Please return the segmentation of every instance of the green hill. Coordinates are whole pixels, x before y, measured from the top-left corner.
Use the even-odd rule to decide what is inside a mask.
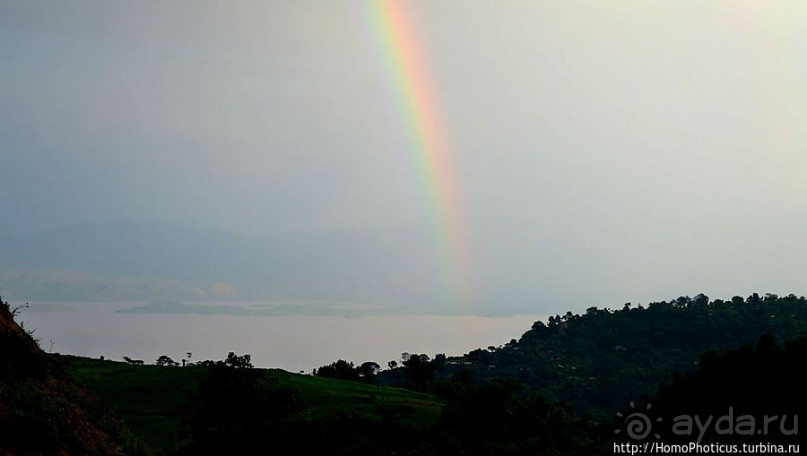
[[[476,350],[461,357],[450,358],[437,365],[437,379],[444,379],[459,371],[470,371],[481,382],[498,377],[514,378],[554,399],[571,404],[576,411],[603,417],[612,415],[630,402],[654,393],[661,383],[672,381],[673,372],[686,373],[694,370],[701,355],[708,350],[723,351],[754,343],[764,334],[770,334],[778,340],[788,340],[807,334],[807,298],[793,295],[781,297],[769,293],[762,297],[755,293],[745,299],[736,296],[730,300],[711,299],[701,294],[693,298],[682,297],[666,302],[655,302],[646,307],[626,305],[620,310],[590,308],[582,315],[570,313],[550,317],[547,323],[538,322],[518,340],[513,340],[503,346]]]
[[[68,356],[56,356],[57,362],[78,381],[95,391],[108,403],[113,404],[128,426],[152,448],[167,453],[175,453],[190,444],[189,424],[211,398],[200,396],[200,391],[211,376],[211,366],[198,365],[182,368],[150,365],[136,366],[124,363]],[[436,424],[439,420],[442,404],[435,396],[394,387],[382,387],[361,383],[295,374],[275,369],[250,369],[254,374],[257,391],[288,393],[297,404],[285,418],[297,429],[343,429],[342,442],[332,442],[335,449],[340,445],[351,445],[350,439],[360,440],[365,446],[364,430],[381,424],[404,435],[420,432]],[[343,422],[349,423],[355,436],[345,432]],[[226,395],[227,391],[221,390],[217,394]]]

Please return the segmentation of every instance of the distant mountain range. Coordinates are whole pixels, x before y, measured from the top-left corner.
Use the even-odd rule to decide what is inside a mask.
[[[167,225],[126,223],[73,225],[20,238],[0,238],[0,293],[10,299],[39,300],[301,300],[346,302],[360,304],[407,306],[430,306],[445,301],[432,238],[428,229],[350,229],[322,232],[248,236],[213,230],[204,230]]]

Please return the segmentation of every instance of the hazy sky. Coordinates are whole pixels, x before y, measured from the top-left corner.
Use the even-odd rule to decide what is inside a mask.
[[[612,306],[703,292],[718,298],[754,291],[807,294],[807,200],[807,7],[803,1],[448,1],[411,1],[409,10],[424,61],[434,85],[442,128],[452,150],[459,197],[465,208],[463,224],[480,301],[536,302],[548,306],[585,298],[587,304]],[[368,2],[288,1],[147,1],[137,2],[0,0],[0,234],[18,235],[68,224],[91,222],[156,222],[250,233],[431,225],[435,222],[407,133],[407,127]]]

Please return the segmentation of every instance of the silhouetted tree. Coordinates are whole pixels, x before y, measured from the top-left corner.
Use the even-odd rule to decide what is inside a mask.
[[[364,382],[369,383],[373,383],[377,374],[381,368],[376,362],[368,361],[361,364],[358,368],[358,372],[360,377]]]
[[[178,364],[172,359],[166,355],[161,355],[156,361],[156,365],[161,366],[174,366]]]
[[[236,355],[232,352],[229,352],[224,362],[228,366],[241,369],[248,368],[252,368],[253,366],[251,362],[251,355],[247,354],[240,356]]]
[[[315,369],[313,373],[316,376],[348,380],[357,381],[361,378],[359,370],[355,367],[353,363],[341,359],[331,364],[318,368],[320,369]]]
[[[427,386],[434,378],[436,369],[434,364],[426,354],[412,354],[402,362],[405,376],[411,381],[413,387],[420,390],[424,390]]]

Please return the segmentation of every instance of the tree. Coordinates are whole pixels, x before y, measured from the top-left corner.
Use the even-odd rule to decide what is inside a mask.
[[[434,362],[425,354],[413,354],[403,361],[404,372],[406,377],[412,382],[415,388],[420,389],[424,389],[428,383],[434,379],[436,367]]]
[[[359,375],[364,382],[369,383],[373,383],[376,375],[381,369],[380,365],[372,361],[368,361],[363,363],[357,368]]]
[[[178,364],[172,359],[166,355],[161,355],[156,361],[156,365],[161,366],[174,366]]]
[[[323,366],[313,372],[315,376],[357,381],[360,380],[360,374],[359,369],[356,368],[353,363],[341,359],[329,365]]]
[[[240,356],[236,355],[232,352],[229,352],[224,364],[230,367],[242,369],[248,368],[252,368],[253,366],[251,362],[251,355],[247,354]]]
[[[693,303],[695,306],[700,308],[704,308],[708,307],[710,300],[710,298],[706,295],[702,293],[700,293],[694,297]]]

